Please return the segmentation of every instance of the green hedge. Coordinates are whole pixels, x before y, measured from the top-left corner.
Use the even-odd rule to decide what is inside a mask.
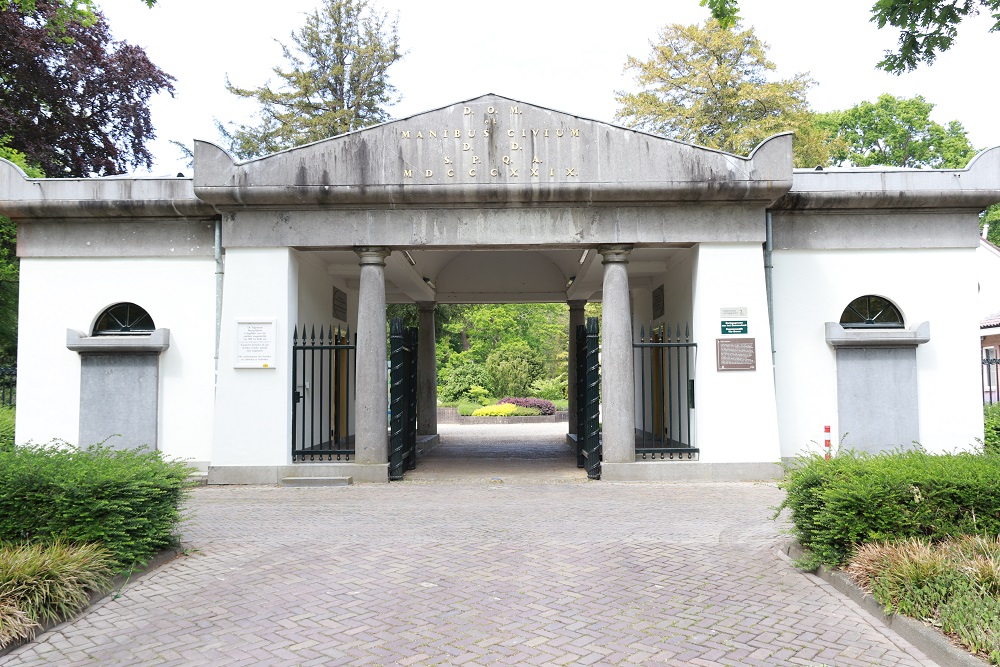
[[[161,549],[178,543],[179,506],[189,485],[190,468],[182,462],[164,460],[159,452],[129,450],[117,451],[101,446],[77,449],[64,445],[18,447],[0,452],[0,541],[11,542],[65,540],[76,543],[95,543],[103,545],[112,555],[115,565],[124,569],[136,563],[143,564]]]
[[[984,407],[984,435],[983,448],[986,453],[995,454],[1000,454],[1000,403],[995,403]]]
[[[0,406],[0,451],[11,450],[14,446],[15,427],[16,417],[15,408],[12,406]]]
[[[967,453],[938,455],[914,450],[874,456],[845,450],[827,462],[821,455],[801,457],[787,467],[785,480],[779,485],[788,493],[777,510],[790,509],[794,537],[813,554],[801,564],[807,568],[822,564],[838,566],[844,563],[859,545],[870,542],[915,537],[937,539],[962,535],[997,535],[1000,531],[1000,457]]]

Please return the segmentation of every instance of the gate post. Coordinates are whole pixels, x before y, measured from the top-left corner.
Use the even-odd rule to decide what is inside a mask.
[[[575,350],[576,354],[573,363],[576,370],[575,381],[570,390],[575,396],[575,409],[571,414],[571,418],[575,422],[577,467],[585,468],[585,458],[584,453],[586,429],[586,408],[587,404],[586,397],[587,375],[586,367],[587,355],[587,330],[585,325],[581,324],[575,328]]]
[[[597,318],[588,318],[586,329],[586,350],[584,411],[585,415],[584,434],[584,455],[586,471],[589,479],[601,479],[601,462],[603,451],[599,409],[600,405],[601,371],[599,357],[600,346],[599,341],[599,327]]]
[[[408,398],[405,385],[409,375],[405,349],[404,333],[401,320],[394,317],[391,322],[390,341],[390,412],[389,479],[393,481],[402,479],[405,471],[407,438],[406,437],[406,427],[408,423]]]
[[[405,466],[406,470],[412,470],[416,468],[417,462],[417,453],[416,442],[418,418],[418,386],[419,336],[417,328],[409,328],[405,331],[404,342],[406,350],[407,368],[406,398],[407,402],[406,449]]]
[[[577,339],[577,331],[579,327],[584,326],[584,314],[585,300],[571,300],[567,302],[569,307],[569,332],[568,375],[567,379],[568,391],[568,411],[571,416],[569,420],[568,433],[572,435],[580,433],[575,415],[578,408],[576,386],[578,380],[576,360],[579,349]]]

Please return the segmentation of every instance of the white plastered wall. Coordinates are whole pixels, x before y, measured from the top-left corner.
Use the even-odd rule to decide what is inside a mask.
[[[334,280],[328,273],[326,264],[314,253],[293,251],[293,256],[298,266],[298,324],[314,325],[327,327],[340,325],[346,328],[347,322],[333,319],[333,298]]]
[[[899,307],[908,328],[930,321],[930,341],[916,348],[920,444],[930,451],[940,452],[966,448],[982,435],[976,263],[974,248],[960,249],[809,250],[782,250],[774,252],[774,290],[776,374],[782,456],[793,456],[804,450],[819,451],[825,425],[830,425],[834,448],[841,434],[837,422],[836,351],[825,342],[824,322],[838,322],[845,306],[857,297],[869,294],[886,297]]]
[[[975,252],[977,266],[978,284],[978,312],[981,319],[1000,312],[1000,249],[982,240]]]
[[[47,442],[55,438],[76,444],[79,433],[80,399],[80,354],[66,349],[66,329],[76,329],[90,335],[95,320],[105,308],[119,302],[133,302],[147,310],[157,327],[170,329],[170,347],[160,355],[158,435],[158,448],[169,456],[204,462],[209,461],[213,415],[214,299],[214,259],[208,258],[22,258],[20,265],[18,371],[17,442]]]
[[[697,344],[695,432],[696,444],[700,449],[699,460],[707,462],[773,462],[779,460],[777,413],[770,353],[770,340],[762,248],[761,244],[703,244],[698,245],[694,265],[692,335]],[[716,355],[716,338],[755,338],[756,370],[718,371]],[[747,307],[748,329],[747,336],[730,336],[721,334],[721,308]]]
[[[290,462],[291,336],[293,327],[298,319],[298,263],[295,251],[287,248],[229,248],[226,254],[226,269],[222,320],[216,415],[213,433],[212,466],[280,466]],[[276,320],[275,365],[270,368],[234,368],[238,319]]]

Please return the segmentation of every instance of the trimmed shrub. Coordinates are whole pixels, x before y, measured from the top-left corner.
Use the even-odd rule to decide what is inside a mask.
[[[483,407],[481,403],[473,403],[464,401],[457,404],[458,413],[462,416],[472,416],[475,411]]]
[[[471,392],[474,387],[483,387],[487,386],[486,372],[483,366],[475,363],[472,359],[466,359],[453,366],[440,372],[441,384],[438,389],[438,395],[442,401],[475,401],[474,396]]]
[[[486,386],[494,396],[523,395],[530,393],[531,384],[541,377],[544,372],[544,364],[540,356],[524,341],[516,340],[505,344],[489,355],[486,361]]]
[[[109,550],[115,566],[125,569],[134,563],[143,564],[161,549],[178,544],[176,530],[180,519],[179,506],[189,485],[190,468],[184,462],[164,460],[158,451],[114,450],[101,446],[79,449],[51,444],[44,446],[28,446],[0,452],[0,542],[45,541],[62,538],[74,543],[97,543]]]
[[[1000,454],[1000,403],[995,403],[984,407],[984,434],[983,449],[985,453],[992,454]]]
[[[477,409],[471,415],[475,417],[486,416],[499,416],[503,417],[512,416],[517,410],[517,406],[510,404],[497,404],[489,406],[484,406]]]
[[[31,639],[43,623],[63,621],[85,607],[90,601],[89,592],[107,587],[111,579],[113,559],[108,551],[95,544],[76,545],[57,540],[47,544],[13,545],[0,545],[0,649],[14,642]]]
[[[468,392],[469,399],[481,405],[488,405],[493,402],[488,392],[484,387],[477,385],[473,385]]]
[[[545,378],[537,380],[531,385],[530,391],[531,395],[539,398],[550,400],[562,400],[567,398],[568,383],[566,374],[563,374],[556,378]]]
[[[785,480],[778,485],[788,493],[776,512],[789,508],[795,538],[813,554],[800,564],[806,568],[821,564],[838,566],[845,562],[860,544],[914,537],[934,540],[963,535],[995,535],[1000,533],[1000,457],[964,453],[932,455],[920,450],[872,455],[846,450],[827,462],[820,454],[800,457],[787,467]]]
[[[478,417],[483,416],[499,416],[503,417],[512,416],[538,416],[542,413],[536,408],[523,407],[512,404],[499,404],[481,407],[473,412],[472,416]]]
[[[539,415],[554,415],[556,411],[556,407],[551,401],[538,398],[530,398],[510,397],[509,396],[501,399],[497,404],[511,404],[527,408],[533,408],[539,410]]]

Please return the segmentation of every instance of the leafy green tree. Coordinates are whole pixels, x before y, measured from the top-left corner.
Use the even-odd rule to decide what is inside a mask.
[[[962,124],[956,120],[942,125],[929,118],[934,105],[919,95],[908,99],[884,94],[874,103],[865,101],[845,111],[832,113],[828,116],[836,126],[838,136],[843,140],[832,156],[834,163],[861,166],[882,165],[915,168],[964,168],[976,153]]]
[[[0,358],[13,356],[16,349],[18,301],[19,267],[16,255],[16,225],[8,217],[0,216]],[[25,155],[9,146],[10,137],[0,137],[0,158],[10,161],[22,169],[31,179],[44,177],[42,170],[28,163]]]
[[[638,93],[617,92],[616,98],[620,106],[615,118],[629,125],[679,140],[742,155],[748,154],[760,141],[780,132],[794,130],[796,151],[803,154],[804,166],[825,161],[823,135],[817,132],[806,98],[807,91],[815,82],[802,72],[788,79],[772,80],[777,66],[766,57],[768,45],[757,38],[752,29],[741,30],[737,23],[732,30],[725,29],[714,19],[702,25],[669,25],[662,29],[647,61],[629,56],[624,69],[634,74]]]
[[[985,210],[980,216],[980,230],[982,231],[985,225],[989,225],[987,236],[987,240],[995,245],[1000,246],[1000,203],[997,203]]]
[[[155,137],[148,105],[150,98],[161,90],[173,94],[173,78],[155,66],[140,47],[112,40],[110,29],[103,16],[94,9],[92,23],[67,22],[62,31],[53,30],[48,25],[65,5],[51,0],[32,0],[32,10],[26,12],[15,2],[0,10],[0,136],[7,136],[11,147],[23,153],[30,163],[39,165],[48,175],[82,177],[122,173],[131,167],[152,166],[152,157],[145,144]]]
[[[487,383],[486,371],[484,365],[480,364],[469,358],[462,358],[446,369],[443,373],[439,373],[439,386],[438,399],[448,402],[462,400],[477,401],[475,387],[485,387]]]
[[[982,10],[989,12],[995,21],[990,32],[1000,31],[1000,0],[877,0],[872,8],[872,20],[881,30],[888,25],[900,30],[897,52],[886,51],[886,57],[875,66],[891,73],[899,74],[915,69],[922,63],[932,64],[939,53],[946,51],[952,46],[957,34],[957,26],[968,16],[977,14]],[[701,0],[701,6],[708,6],[713,17],[725,27],[731,27],[738,19],[738,0]]]
[[[324,0],[322,8],[308,15],[304,27],[290,36],[294,47],[280,44],[288,67],[271,69],[282,85],[273,88],[269,83],[257,88],[241,88],[227,81],[227,90],[238,97],[255,100],[260,106],[260,123],[253,126],[241,125],[231,129],[220,123],[216,123],[231,152],[239,158],[250,158],[338,135],[385,121],[389,118],[386,108],[398,100],[395,87],[389,83],[387,70],[404,55],[399,49],[398,24],[372,8],[368,0]]]
[[[488,356],[485,366],[487,384],[486,386],[494,397],[526,397],[530,395],[532,384],[544,375],[544,363],[540,356],[523,340],[513,340],[502,345]]]
[[[544,360],[544,370],[548,376],[554,377],[565,370],[568,340],[568,307],[564,304],[491,304],[466,306],[461,321],[452,325],[451,330],[460,329],[456,337],[450,339],[453,346],[457,341],[478,363],[485,363],[489,355],[501,346],[514,341],[523,341]]]
[[[46,26],[50,31],[59,33],[64,32],[68,24],[75,23],[85,27],[93,26],[97,18],[96,3],[92,0],[51,0],[46,3],[55,10],[45,18]],[[27,15],[33,14],[38,8],[40,0],[0,0],[0,12],[12,8],[18,10]],[[154,6],[157,0],[140,0],[150,7]]]

